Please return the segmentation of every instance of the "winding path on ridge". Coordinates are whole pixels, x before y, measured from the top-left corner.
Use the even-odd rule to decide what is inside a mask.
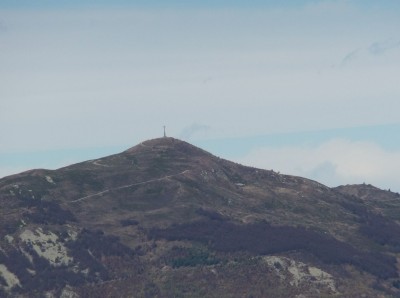
[[[111,191],[118,190],[131,187],[145,184],[163,180],[167,179],[188,173],[191,170],[186,170],[177,174],[169,175],[159,178],[149,180],[141,182],[125,185],[114,188],[107,189],[103,191],[89,195],[80,198],[75,200],[70,201],[67,203],[74,203],[82,201],[88,199],[92,197],[98,196]]]

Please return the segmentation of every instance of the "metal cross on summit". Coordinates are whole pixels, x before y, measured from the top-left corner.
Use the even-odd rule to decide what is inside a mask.
[[[163,126],[164,130],[164,138],[166,138],[166,126],[165,125]]]

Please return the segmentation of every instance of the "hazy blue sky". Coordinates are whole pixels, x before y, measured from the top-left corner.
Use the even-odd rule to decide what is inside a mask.
[[[400,192],[400,1],[222,1],[15,1],[1,0],[0,6],[0,177],[35,167],[53,168],[123,150],[144,140],[162,135],[162,125],[167,125],[167,134],[191,142],[224,157],[246,164],[312,178],[330,186],[365,182]]]

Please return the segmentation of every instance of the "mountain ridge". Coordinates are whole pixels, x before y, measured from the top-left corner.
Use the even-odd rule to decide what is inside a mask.
[[[5,296],[45,295],[55,296],[70,292],[77,297],[95,296],[101,293],[111,297],[121,295],[128,297],[191,297],[195,296],[258,297],[296,297],[300,295],[334,297],[356,297],[360,293],[370,297],[398,297],[400,284],[397,260],[400,256],[400,199],[397,194],[364,185],[356,185],[331,188],[308,179],[245,166],[223,159],[183,141],[172,138],[160,138],[145,141],[120,153],[75,164],[55,170],[32,170],[0,179],[0,291]],[[254,288],[250,286],[243,275],[245,271],[253,277]],[[56,276],[50,280],[48,274]]]

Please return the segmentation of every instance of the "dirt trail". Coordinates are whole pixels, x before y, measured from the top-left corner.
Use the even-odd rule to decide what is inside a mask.
[[[119,187],[107,189],[103,191],[93,194],[74,200],[67,202],[70,203],[74,203],[82,201],[92,197],[98,196],[111,191],[118,190],[131,187],[145,184],[163,180],[177,176],[182,175],[183,175],[191,170],[186,170],[182,172],[177,174],[169,175],[159,178],[149,180],[137,183],[130,184],[121,186]]]
[[[108,165],[102,164],[98,161],[100,160],[94,160],[96,161],[92,161],[92,164],[99,166],[106,167],[111,167]]]

